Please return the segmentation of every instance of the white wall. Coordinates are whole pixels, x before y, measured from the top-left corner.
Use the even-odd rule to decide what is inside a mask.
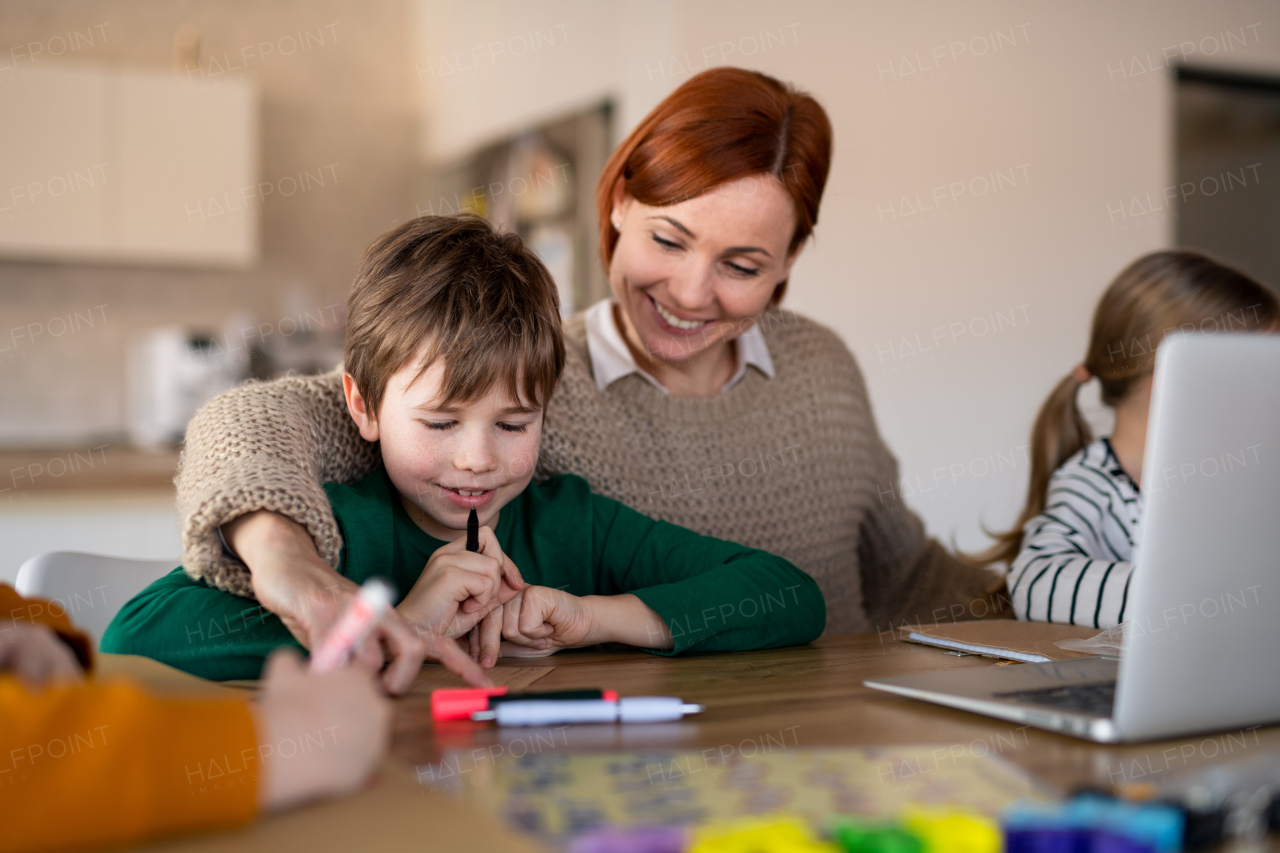
[[[418,85],[426,119],[422,150],[428,159],[445,159],[527,123],[613,93],[619,108],[620,136],[671,90],[705,65],[736,64],[761,70],[810,90],[826,107],[835,127],[835,158],[815,239],[793,273],[788,306],[834,326],[860,359],[869,383],[881,431],[899,458],[911,501],[934,534],[970,548],[981,543],[980,526],[1009,524],[1024,496],[1029,425],[1044,394],[1083,354],[1092,304],[1113,275],[1138,254],[1170,244],[1170,211],[1138,216],[1132,200],[1157,199],[1172,180],[1172,82],[1162,50],[1184,45],[1191,62],[1280,74],[1280,5],[1264,0],[1036,3],[1014,2],[724,2],[617,4],[570,2],[453,4],[447,0],[418,0]],[[541,32],[541,49],[514,56],[519,37]],[[999,190],[978,194],[997,171],[1004,176]],[[912,213],[918,198],[933,210]],[[917,338],[930,352],[913,353]]]
[[[172,496],[167,494],[84,493],[70,496],[49,495],[29,498],[16,505],[0,505],[0,583],[13,585],[21,565],[34,556],[51,551],[72,551],[139,559],[172,559],[174,568],[181,563],[180,534]]]

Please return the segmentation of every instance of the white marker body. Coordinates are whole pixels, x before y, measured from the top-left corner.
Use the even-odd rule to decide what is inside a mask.
[[[625,697],[616,702],[600,700],[580,700],[516,701],[499,703],[492,711],[477,713],[485,716],[473,715],[473,719],[493,719],[501,726],[533,726],[578,723],[644,723],[678,721],[685,715],[703,711],[700,705],[684,703],[681,699],[673,697]]]

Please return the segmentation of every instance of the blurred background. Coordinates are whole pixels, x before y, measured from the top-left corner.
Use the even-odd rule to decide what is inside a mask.
[[[594,183],[609,152],[667,93],[704,68],[727,64],[761,70],[810,91],[826,107],[835,128],[835,157],[815,236],[793,272],[786,306],[834,327],[861,361],[882,434],[901,462],[901,491],[937,537],[972,549],[1014,518],[1026,487],[1029,426],[1044,395],[1083,356],[1090,310],[1112,276],[1140,253],[1177,244],[1205,248],[1276,286],[1280,274],[1280,7],[1271,0],[1076,2],[792,2],[324,0],[256,2],[128,0],[0,0],[0,581],[33,554],[56,549],[176,560],[180,552],[171,484],[185,420],[204,399],[247,378],[328,370],[340,360],[345,297],[362,249],[388,228],[419,215],[475,210],[529,238],[554,274],[567,308],[582,310],[608,293],[595,246]]]

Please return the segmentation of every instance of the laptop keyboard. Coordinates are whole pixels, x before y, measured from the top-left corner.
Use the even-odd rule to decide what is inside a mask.
[[[1116,681],[1081,683],[1053,687],[992,694],[996,698],[1054,708],[1059,710],[1083,713],[1110,718],[1114,704]]]

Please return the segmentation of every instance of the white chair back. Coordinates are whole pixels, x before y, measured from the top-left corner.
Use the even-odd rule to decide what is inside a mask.
[[[118,611],[136,594],[152,582],[175,568],[178,560],[147,560],[127,559],[77,552],[49,552],[29,559],[19,569],[15,586],[20,595],[48,599],[55,613],[66,612],[73,624],[91,636],[96,646],[105,630]]]

